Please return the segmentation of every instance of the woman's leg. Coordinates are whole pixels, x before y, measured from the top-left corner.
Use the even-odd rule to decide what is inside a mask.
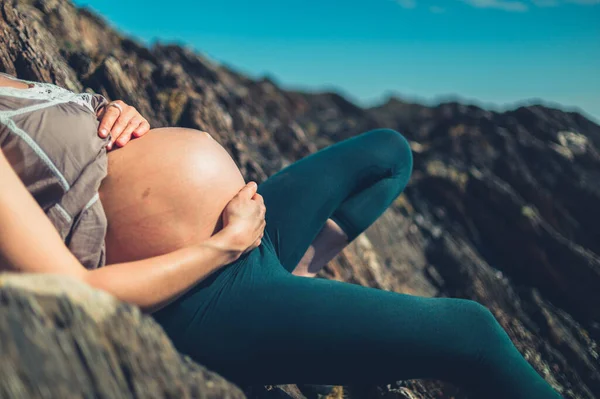
[[[476,302],[457,298],[424,298],[324,279],[310,279],[294,276],[290,272],[329,216],[342,220],[351,241],[381,214],[405,186],[411,171],[405,141],[394,131],[378,129],[333,145],[291,165],[258,187],[267,204],[267,226],[263,244],[233,263],[219,270],[176,301],[153,315],[163,326],[179,350],[226,377],[240,384],[312,383],[317,384],[387,383],[398,379],[433,378],[450,381],[476,392],[480,385],[486,393],[483,397],[510,398],[560,398],[519,353],[489,310]]]
[[[288,271],[292,272],[329,218],[340,226],[348,238],[346,242],[351,242],[380,216],[400,194],[408,182],[412,169],[412,154],[407,140],[398,132],[388,129],[376,129],[331,145],[295,162],[270,177],[258,186],[258,192],[264,197],[266,208],[266,227],[280,261]]]
[[[174,341],[179,350],[239,385],[300,383],[317,384],[385,384],[401,379],[429,378],[449,381],[472,392],[475,398],[556,399],[561,398],[522,356],[489,310],[475,301],[456,298],[430,298],[413,296],[331,280],[306,278],[292,275],[282,267],[270,246],[262,245],[227,269],[227,276],[207,291],[196,290],[184,299],[177,309],[198,309],[189,323],[173,332],[168,322],[165,329],[177,337]]]
[[[317,236],[313,241],[292,273],[296,275],[308,277],[315,277],[318,272],[330,261],[336,257],[349,243],[345,233],[333,220],[329,218]]]

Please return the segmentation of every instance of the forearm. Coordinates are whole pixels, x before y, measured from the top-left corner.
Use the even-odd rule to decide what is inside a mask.
[[[238,256],[235,252],[226,250],[219,237],[215,235],[200,245],[182,248],[170,253],[138,261],[108,265],[88,272],[85,277],[86,282],[92,286],[106,291],[119,299],[139,306],[142,311],[150,313],[156,311],[170,303],[186,292],[195,285],[220,268],[234,261]]]
[[[240,255],[236,240],[224,229],[201,243],[166,254],[142,260],[109,265],[93,270],[87,270],[69,250],[52,224],[20,179],[0,150],[0,246],[0,270],[4,270],[27,273],[54,273],[72,276],[109,293],[121,300],[137,305],[144,311],[153,312],[173,301],[199,282],[220,268],[236,260]]]
[[[27,190],[0,149],[0,270],[30,273],[54,273],[70,275],[86,282],[90,285],[103,290],[124,301],[138,305],[142,310],[151,312],[159,309],[178,297],[219,268],[232,262],[240,256],[240,252],[226,230],[222,230],[202,243],[162,255],[138,261],[109,265],[93,270],[87,270],[69,250],[52,224],[34,198]]]

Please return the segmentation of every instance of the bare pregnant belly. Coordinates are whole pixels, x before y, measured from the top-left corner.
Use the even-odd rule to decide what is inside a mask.
[[[108,174],[99,188],[99,193],[108,221],[108,228],[105,241],[107,264],[143,259],[167,253],[191,244],[202,242],[222,228],[221,214],[226,205],[245,184],[244,179],[235,163],[226,150],[206,133],[193,129],[169,127],[152,129],[143,136],[132,140],[125,146],[108,152]]]

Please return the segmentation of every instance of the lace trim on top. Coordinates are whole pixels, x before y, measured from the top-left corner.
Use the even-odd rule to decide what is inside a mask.
[[[0,72],[4,76],[10,79],[23,82],[29,84],[30,88],[17,88],[5,86],[0,86],[0,95],[30,99],[52,101],[57,100],[66,102],[71,101],[89,109],[93,114],[95,112],[92,106],[92,94],[86,93],[81,93],[77,94],[72,91],[50,83],[25,80],[16,78],[8,74]]]

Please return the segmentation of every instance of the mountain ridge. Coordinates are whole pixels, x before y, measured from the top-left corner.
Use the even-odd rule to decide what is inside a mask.
[[[104,19],[65,0],[2,0],[0,12],[0,70],[22,78],[50,82],[75,91],[93,91],[135,106],[155,127],[178,126],[207,131],[229,151],[246,179],[260,182],[287,165],[330,144],[374,128],[392,128],[407,136],[414,154],[414,173],[405,191],[379,219],[321,271],[318,276],[414,295],[463,297],[476,300],[489,308],[527,359],[566,399],[600,397],[600,366],[597,343],[600,338],[600,214],[600,126],[579,114],[540,106],[527,106],[500,113],[452,101],[432,107],[395,100],[374,108],[360,108],[337,93],[304,93],[280,89],[272,79],[252,79],[211,62],[188,48],[170,44],[146,47],[109,27]],[[346,397],[443,398],[467,398],[460,388],[440,381],[411,380],[380,387],[343,387]],[[248,396],[295,390],[287,386],[270,389],[245,389]],[[310,397],[308,386],[297,386],[304,397]]]

